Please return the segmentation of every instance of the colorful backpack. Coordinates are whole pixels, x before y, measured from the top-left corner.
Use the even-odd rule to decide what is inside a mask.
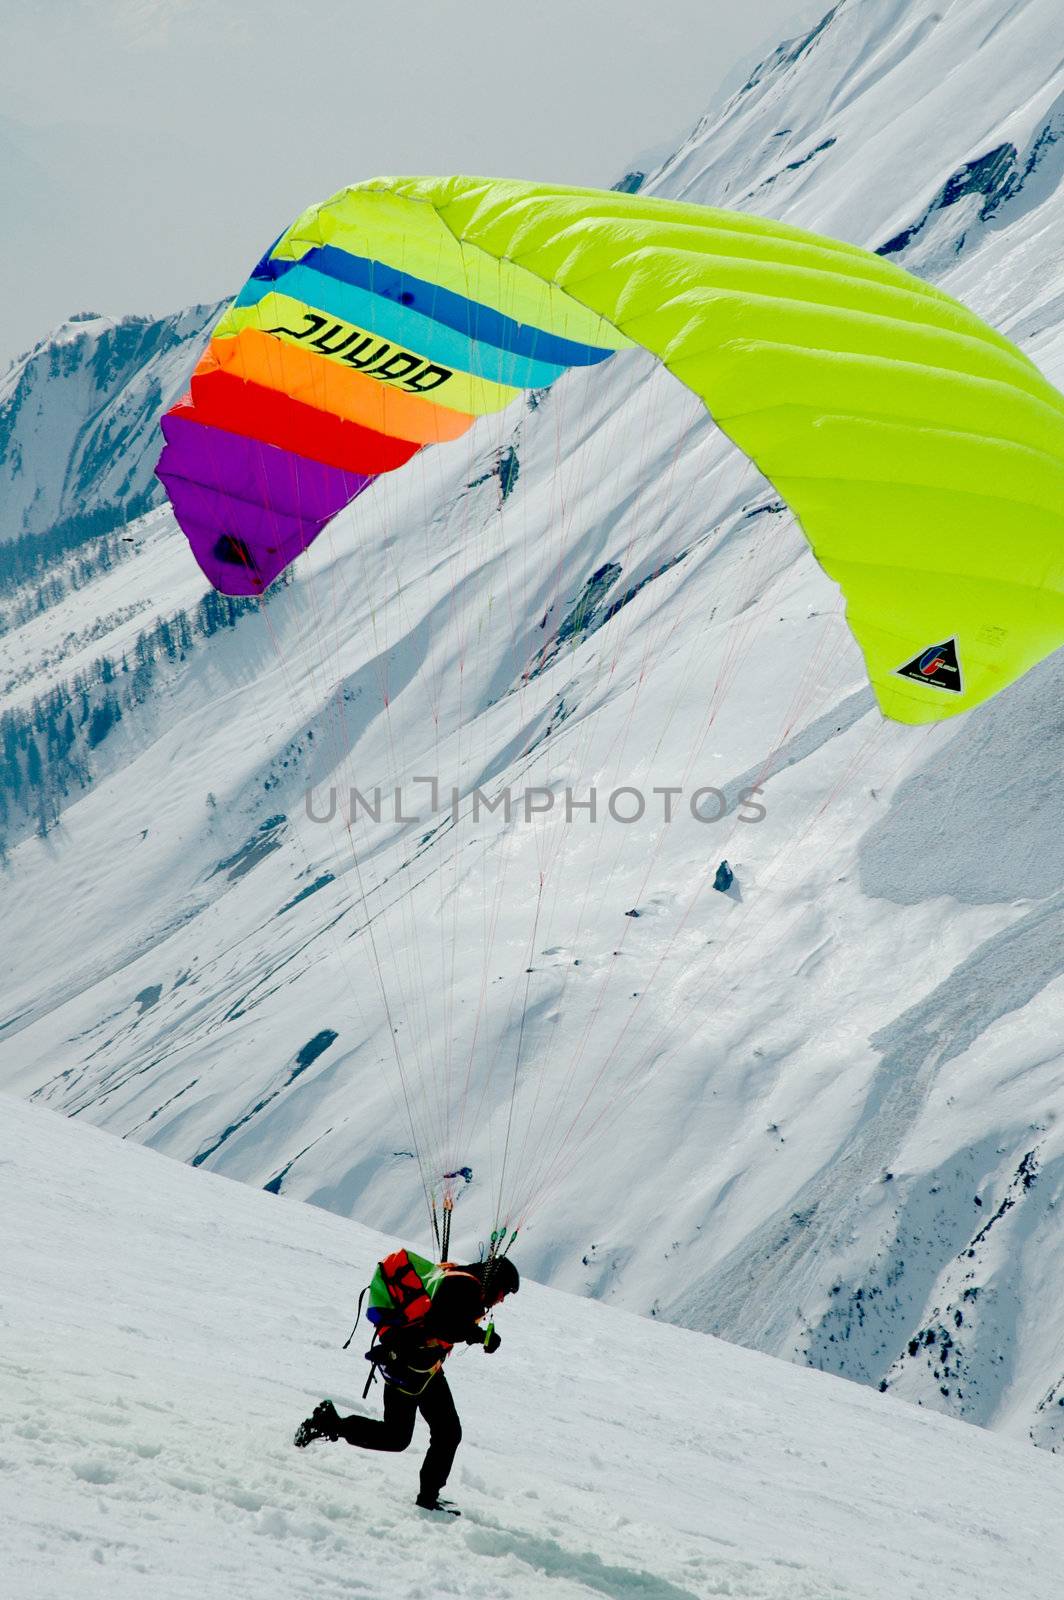
[[[436,1264],[412,1251],[400,1249],[381,1260],[368,1287],[360,1295],[358,1316],[367,1293],[369,1298],[367,1317],[374,1327],[374,1337],[366,1357],[373,1363],[363,1396],[368,1392],[378,1366],[384,1379],[405,1389],[399,1374],[389,1371],[387,1358],[377,1343],[388,1331],[415,1327],[426,1318],[439,1287],[449,1275],[473,1276],[462,1273],[450,1262]],[[417,1392],[435,1375],[452,1347],[447,1341],[434,1337],[425,1339],[426,1355],[431,1348],[433,1353],[424,1367],[414,1367],[409,1370],[425,1377]],[[348,1347],[358,1326],[358,1320],[343,1348]]]
[[[448,1272],[449,1263],[436,1264],[412,1251],[400,1248],[379,1262],[368,1289],[369,1301],[367,1316],[379,1335],[389,1329],[410,1327],[424,1320],[430,1309],[435,1294]]]

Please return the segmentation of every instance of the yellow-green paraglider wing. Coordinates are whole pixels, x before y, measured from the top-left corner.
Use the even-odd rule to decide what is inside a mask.
[[[880,705],[888,716],[913,724],[949,716],[984,700],[1064,642],[1064,399],[1013,345],[948,296],[871,253],[752,216],[626,196],[547,190],[499,181],[398,179],[390,189],[431,207],[462,243],[552,282],[650,352],[702,398],[715,420],[773,483],[795,512],[822,566],[838,581]]]
[[[230,593],[259,591],[348,499],[425,443],[444,441],[525,389],[630,345],[642,345],[704,401],[714,419],[787,499],[824,569],[840,584],[880,707],[895,720],[917,724],[950,716],[985,700],[1064,642],[1064,399],[1017,348],[948,295],[865,250],[754,216],[622,194],[474,178],[395,178],[360,183],[302,214],[265,257],[218,328],[188,400],[174,409],[160,471],[206,572]],[[311,509],[290,504],[289,480],[303,484]],[[256,503],[257,485],[268,480],[269,508]]]

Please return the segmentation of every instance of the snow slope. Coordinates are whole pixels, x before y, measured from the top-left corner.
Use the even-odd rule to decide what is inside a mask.
[[[998,1599],[1003,1594],[1051,1595],[1064,1551],[1059,1514],[1062,1465],[971,1428],[697,1334],[659,1325],[527,1283],[498,1315],[503,1347],[488,1362],[475,1349],[452,1357],[448,1371],[466,1429],[449,1489],[464,1510],[460,1521],[425,1518],[412,1507],[424,1430],[404,1457],[367,1457],[340,1443],[292,1449],[292,1428],[324,1391],[345,1411],[362,1409],[361,1341],[341,1353],[357,1289],[389,1241],[315,1208],[248,1190],[3,1097],[0,1103],[0,1191],[5,1216],[0,1271],[19,1292],[5,1297],[0,1378],[0,1542],[8,1600],[242,1599],[248,1595],[442,1597],[663,1600],[851,1600]]]
[[[434,1173],[467,1163],[475,1175],[458,1212],[463,1249],[489,1226],[504,1161],[530,1194],[519,1260],[541,1280],[838,1373],[1054,1449],[1064,1440],[1064,1350],[1060,1341],[1064,951],[1058,659],[957,724],[916,731],[878,723],[836,597],[786,513],[682,391],[633,352],[477,426],[460,448],[428,453],[337,520],[266,612],[158,654],[148,688],[130,688],[139,634],[197,603],[201,584],[166,511],[137,523],[128,557],[0,638],[7,707],[28,718],[34,697],[86,673],[123,706],[45,837],[13,833],[8,863],[0,1079],[7,1088],[186,1161],[411,1237],[424,1225],[395,1053],[426,1106],[458,1105]],[[809,36],[785,45],[650,178],[654,192],[752,208],[893,252],[962,296],[1064,383],[1059,268],[1056,5],[843,0]],[[313,823],[304,813],[304,787],[381,789],[429,772],[465,796],[459,825],[445,807],[414,822]],[[663,819],[658,798],[636,824],[564,818],[564,790],[719,786],[731,807],[721,823]],[[554,809],[531,823],[469,816],[473,788],[552,786]],[[737,795],[763,779],[765,820],[738,821]],[[724,854],[739,872],[729,897],[708,888]],[[131,675],[103,685],[101,656],[129,659]],[[514,1068],[517,1082],[518,1149],[506,1143]]]

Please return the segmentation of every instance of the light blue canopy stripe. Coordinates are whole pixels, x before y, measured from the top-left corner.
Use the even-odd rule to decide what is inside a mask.
[[[519,322],[492,307],[364,256],[356,256],[334,246],[314,247],[297,261],[264,257],[251,275],[254,280],[279,282],[300,265],[415,310],[477,341],[536,360],[565,367],[596,365],[614,355],[614,346],[599,347],[557,335],[535,325]]]
[[[567,368],[471,339],[459,331],[409,307],[297,264],[276,282],[250,279],[236,299],[237,307],[255,305],[267,295],[278,290],[320,312],[340,318],[397,345],[417,352],[433,362],[514,388],[543,388],[554,382]]]

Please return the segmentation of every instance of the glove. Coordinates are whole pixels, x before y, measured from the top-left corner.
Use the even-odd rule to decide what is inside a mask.
[[[488,1335],[484,1341],[484,1349],[486,1353],[491,1354],[499,1349],[501,1342],[501,1336],[493,1329]]]

